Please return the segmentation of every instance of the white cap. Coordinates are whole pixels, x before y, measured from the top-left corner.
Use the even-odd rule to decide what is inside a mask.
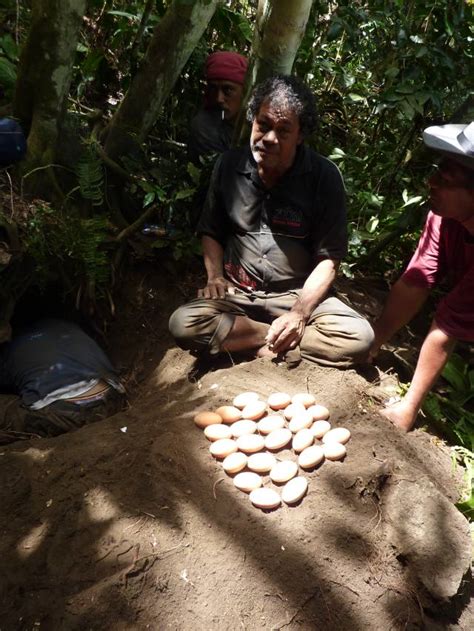
[[[452,158],[458,160],[467,166],[474,168],[474,121],[469,124],[449,124],[429,127],[423,131],[423,139],[426,146],[437,151],[450,154]]]

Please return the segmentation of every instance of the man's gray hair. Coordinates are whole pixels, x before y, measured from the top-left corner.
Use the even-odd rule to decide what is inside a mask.
[[[256,87],[250,99],[247,109],[247,121],[252,124],[260,109],[263,103],[276,104],[282,105],[295,113],[298,117],[301,131],[304,136],[310,135],[317,128],[318,118],[316,101],[312,92],[300,79],[294,76],[284,75],[276,75],[265,80]]]

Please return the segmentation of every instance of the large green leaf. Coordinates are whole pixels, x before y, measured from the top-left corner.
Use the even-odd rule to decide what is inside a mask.
[[[9,61],[6,57],[0,57],[0,84],[5,88],[11,88],[15,85],[17,76],[16,71],[14,64]]]

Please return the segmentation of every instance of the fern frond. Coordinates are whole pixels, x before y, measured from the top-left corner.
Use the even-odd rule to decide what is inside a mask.
[[[76,167],[76,174],[78,178],[79,186],[82,197],[91,201],[94,206],[100,206],[103,202],[104,170],[102,162],[93,149],[91,145],[88,145]]]

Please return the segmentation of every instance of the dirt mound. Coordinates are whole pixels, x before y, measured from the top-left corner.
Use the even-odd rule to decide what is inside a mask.
[[[368,382],[354,371],[339,371],[303,364],[291,371],[264,359],[198,372],[191,356],[173,347],[165,332],[166,318],[153,317],[145,303],[136,298],[121,326],[130,326],[129,334],[119,336],[128,353],[132,408],[112,418],[56,439],[16,443],[0,451],[1,559],[1,629],[203,629],[420,629],[473,628],[474,619],[464,603],[469,597],[470,538],[467,523],[454,507],[460,483],[445,447],[419,430],[406,437],[378,417],[365,394]],[[246,494],[239,492],[209,452],[209,443],[191,420],[196,411],[216,408],[244,390],[255,390],[264,397],[274,391],[310,391],[331,410],[331,423],[352,429],[345,462],[327,462],[308,474],[309,492],[299,505],[265,512],[252,507]],[[158,294],[149,287],[143,293],[155,307]],[[161,300],[164,315],[180,297]],[[139,345],[140,334],[148,336],[148,343]]]

